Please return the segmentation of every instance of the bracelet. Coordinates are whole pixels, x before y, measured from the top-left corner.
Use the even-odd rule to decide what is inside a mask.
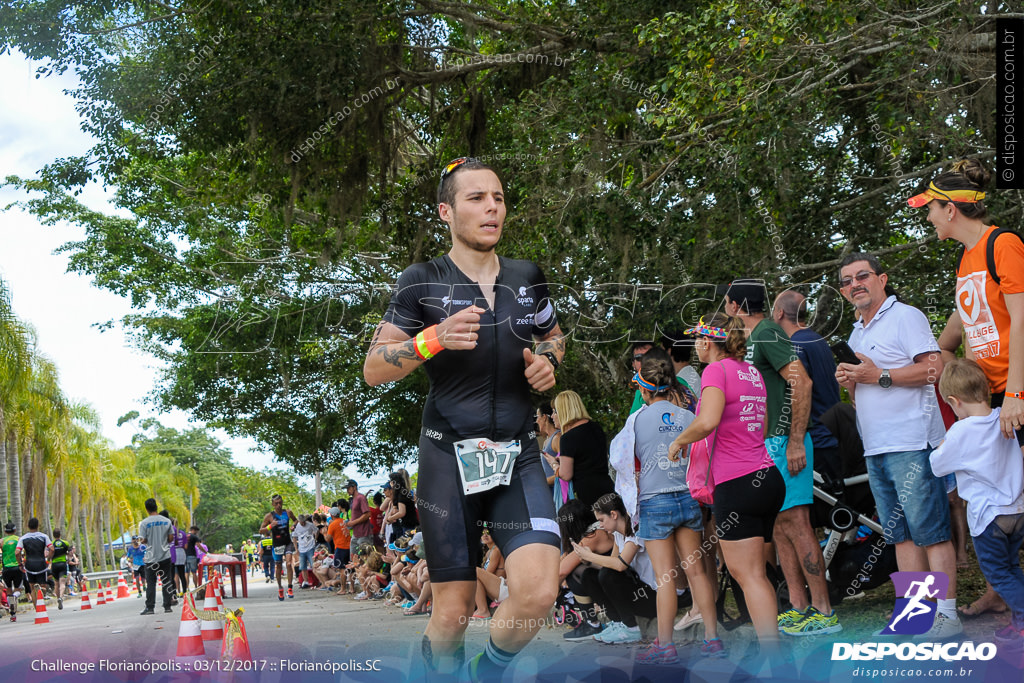
[[[1004,396],[1018,399],[1024,399],[1024,392],[1014,392],[1006,391]]]
[[[435,356],[444,349],[437,336],[437,325],[433,325],[416,334],[414,347],[418,357],[423,360],[427,360]]]
[[[627,569],[631,566],[623,560],[620,553],[617,553],[617,558]]]

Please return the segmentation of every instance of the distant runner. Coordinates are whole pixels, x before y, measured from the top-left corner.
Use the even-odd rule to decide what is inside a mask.
[[[26,572],[29,594],[33,599],[36,595],[36,588],[42,589],[47,586],[48,563],[53,554],[54,549],[50,538],[45,534],[39,531],[39,520],[34,517],[29,519],[28,524],[29,531],[19,539],[16,549],[16,553]]]
[[[16,621],[17,601],[21,594],[20,588],[28,586],[24,583],[25,576],[20,561],[17,556],[16,549],[20,538],[16,533],[16,528],[13,522],[9,522],[4,526],[4,531],[7,535],[0,539],[0,549],[2,549],[2,580],[8,591],[10,610],[10,621]]]
[[[61,538],[61,531],[54,528],[53,533],[54,538],[52,543],[53,551],[51,569],[52,576],[55,583],[55,590],[59,610],[63,610],[63,597],[68,578],[68,555],[73,546],[69,543]]]
[[[285,510],[283,506],[283,498],[279,495],[273,495],[272,500],[273,510],[266,515],[259,533],[270,532],[273,543],[273,559],[276,566],[277,580],[279,588],[278,596],[280,601],[284,601],[284,590],[282,585],[283,561],[287,568],[288,589],[287,593],[289,598],[294,598],[293,587],[293,568],[289,557],[287,562],[284,562],[286,557],[295,553],[295,547],[290,534],[290,521],[298,521],[292,510]]]

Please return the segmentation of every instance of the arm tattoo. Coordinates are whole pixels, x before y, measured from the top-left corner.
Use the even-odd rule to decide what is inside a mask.
[[[400,344],[392,344],[381,346],[379,352],[386,362],[396,367],[402,368],[406,359],[419,360],[419,357],[414,349],[415,339],[410,339]]]
[[[555,356],[561,360],[564,356],[566,346],[565,335],[560,335],[553,338],[538,342],[536,346],[535,353],[540,354],[551,352],[555,354]]]

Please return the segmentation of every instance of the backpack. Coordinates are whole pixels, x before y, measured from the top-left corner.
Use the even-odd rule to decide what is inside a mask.
[[[996,285],[1000,284],[1000,278],[996,272],[995,257],[994,252],[996,239],[1002,234],[1007,233],[1014,235],[1024,243],[1024,238],[1018,233],[1008,228],[997,227],[989,235],[986,246],[986,262],[989,276]],[[966,248],[962,245],[956,260],[956,272],[958,273]]]

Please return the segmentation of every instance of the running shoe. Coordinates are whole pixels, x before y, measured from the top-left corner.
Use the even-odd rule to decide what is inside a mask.
[[[842,632],[842,627],[839,623],[834,608],[829,615],[825,615],[812,606],[809,606],[803,619],[792,625],[782,629],[783,633],[793,636],[813,636]]]
[[[10,616],[10,621],[12,622],[16,622],[17,618],[16,619],[16,615],[13,611]]]
[[[914,636],[914,640],[930,641],[950,639],[963,634],[963,627],[961,621],[955,617],[951,618],[940,612],[936,615],[935,620],[931,629],[923,634]]]
[[[795,609],[791,608],[790,609],[778,615],[777,620],[778,626],[778,630],[781,631],[803,620],[806,614]]]
[[[605,635],[608,629],[594,638],[602,642],[612,644],[622,644],[635,643],[641,640],[641,632],[638,626],[628,627],[620,623],[614,633],[610,635]]]
[[[1015,651],[1024,648],[1024,632],[1014,627],[1012,623],[994,633],[993,637],[1001,646]]]
[[[612,637],[626,626],[621,622],[612,622],[605,625],[604,629],[599,633],[594,635],[593,638],[598,641],[608,643],[615,642],[607,639]]]
[[[364,601],[362,600],[367,600],[369,596],[364,592],[362,592],[357,595],[355,595],[353,599],[355,600]]]
[[[293,588],[291,584],[290,586],[289,584],[287,592],[288,598],[294,598]]]
[[[284,592],[283,588],[279,588],[278,593],[278,597],[280,601],[284,601],[285,597],[284,596]]]
[[[578,642],[592,640],[594,636],[601,633],[603,629],[601,625],[594,626],[585,621],[578,626],[570,631],[566,632],[563,636],[564,640],[571,642]]]
[[[63,600],[60,596],[57,599],[58,606],[58,610],[62,610],[63,608]]]
[[[406,610],[406,609],[410,609],[415,605],[415,601],[409,600],[402,604],[401,605],[401,609]]]
[[[652,644],[638,653],[636,657],[636,663],[648,665],[664,665],[675,664],[679,662],[677,651],[674,643],[670,643],[663,647],[659,643],[656,638]]]
[[[701,657],[722,658],[726,656],[724,645],[720,638],[715,638],[711,640],[704,640],[700,651]]]

